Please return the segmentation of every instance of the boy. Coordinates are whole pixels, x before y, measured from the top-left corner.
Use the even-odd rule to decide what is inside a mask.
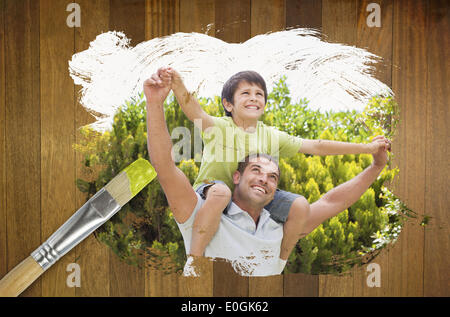
[[[263,124],[259,119],[262,115],[267,101],[267,91],[265,81],[258,73],[251,71],[240,72],[232,76],[224,85],[221,97],[226,116],[221,118],[208,115],[201,107],[196,99],[187,91],[179,74],[173,68],[161,68],[152,78],[156,84],[161,84],[161,78],[170,78],[172,89],[184,113],[199,128],[203,131],[204,149],[200,171],[193,187],[206,201],[196,215],[193,226],[191,246],[189,254],[193,256],[202,256],[206,247],[218,229],[221,215],[230,203],[233,185],[232,176],[238,165],[238,162],[251,153],[265,153],[277,158],[291,156],[299,152],[314,155],[336,155],[345,154],[376,153],[380,147],[389,148],[389,141],[384,138],[376,138],[371,144],[360,144],[323,140],[308,140],[293,136]],[[309,205],[304,197],[293,193],[277,190],[273,200],[265,207],[275,221],[284,223],[284,234],[281,247],[280,258],[285,262],[300,237],[305,235],[291,236],[287,232],[302,232],[309,214]],[[253,194],[264,193],[266,183],[275,180],[264,180],[266,181],[252,187]],[[287,230],[294,227],[298,230]]]

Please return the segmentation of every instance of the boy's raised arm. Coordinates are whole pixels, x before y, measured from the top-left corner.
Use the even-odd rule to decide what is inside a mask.
[[[214,124],[212,117],[205,112],[200,105],[197,100],[186,88],[179,73],[170,67],[168,71],[172,76],[172,89],[179,104],[183,111],[190,121],[194,123],[199,128],[203,131],[208,128],[213,126]],[[201,122],[201,126],[198,126],[200,122]]]
[[[324,156],[325,155],[333,155],[356,154],[363,154],[361,153],[372,154],[377,153],[380,148],[384,148],[386,150],[390,150],[390,142],[385,138],[381,136],[376,136],[372,142],[368,144],[343,142],[328,140],[311,140],[303,139],[301,148],[300,148],[299,152],[307,154]]]

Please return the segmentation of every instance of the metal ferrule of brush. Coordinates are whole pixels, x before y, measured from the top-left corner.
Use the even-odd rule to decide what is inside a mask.
[[[121,207],[111,195],[103,187],[74,214],[44,243],[30,254],[34,259],[42,268],[45,271],[80,242],[84,239],[115,214]]]

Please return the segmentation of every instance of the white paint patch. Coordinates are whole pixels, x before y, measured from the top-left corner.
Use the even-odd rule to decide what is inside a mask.
[[[286,76],[293,102],[303,98],[309,100],[310,109],[342,111],[351,109],[362,110],[370,98],[375,95],[392,95],[391,88],[373,77],[374,65],[382,60],[378,57],[363,49],[336,43],[329,43],[321,40],[318,32],[311,29],[294,29],[255,36],[242,44],[230,44],[216,38],[197,33],[179,33],[143,42],[134,47],[129,47],[129,41],[122,32],[109,32],[98,35],[87,50],[75,54],[69,62],[70,74],[76,84],[82,86],[80,102],[88,111],[96,113],[97,122],[92,126],[98,130],[108,129],[112,122],[112,118],[117,109],[127,100],[140,94],[144,80],[162,66],[170,66],[178,70],[183,77],[187,88],[203,97],[220,96],[223,84],[232,75],[243,70],[255,70],[265,78],[269,93],[281,76]]]

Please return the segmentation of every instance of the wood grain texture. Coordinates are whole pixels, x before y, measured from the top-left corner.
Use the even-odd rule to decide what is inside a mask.
[[[354,282],[353,286],[354,292],[353,296],[360,297],[380,297],[389,296],[389,278],[388,280],[389,272],[388,270],[389,266],[389,252],[385,248],[371,263],[379,264],[380,274],[380,287],[376,286],[369,286],[368,281],[369,276],[372,272],[372,269],[368,267],[370,265],[368,264],[356,267],[352,271]]]
[[[180,274],[173,273],[169,274],[166,273],[161,270],[146,268],[145,289],[145,297],[176,297],[180,296],[180,282],[181,278]]]
[[[110,285],[111,281],[110,266],[110,250],[106,245],[98,241],[92,233],[82,242],[75,248],[75,258],[74,262],[80,266],[81,283],[81,287],[76,287],[76,297],[106,297],[110,296]]]
[[[215,0],[215,37],[220,39],[229,43],[242,43],[249,39],[251,34],[251,0]]]
[[[193,265],[195,268],[195,272],[200,276],[194,277],[189,277],[179,276],[178,283],[178,288],[179,296],[186,297],[207,297],[216,296],[214,293],[214,263],[211,259],[203,257],[199,257],[194,259]]]
[[[354,279],[351,272],[343,275],[331,275],[333,274],[321,275],[319,277],[319,297],[350,297],[354,296]]]
[[[180,31],[180,5],[179,0],[146,0],[145,30],[145,39],[149,40],[153,38],[169,35]]]
[[[264,34],[270,32],[274,32],[283,30],[286,26],[285,0],[260,0],[256,1],[252,1],[251,6],[251,38],[259,34]]]
[[[135,46],[145,40],[145,0],[110,0],[110,20],[109,29],[112,30],[124,32],[128,39],[130,39],[130,45]]]
[[[398,135],[393,145],[394,153],[398,153],[394,161],[400,169],[399,180],[395,192],[411,209],[420,214],[424,214],[425,186],[425,171],[426,167],[425,154],[427,141],[426,137],[427,89],[427,63],[426,49],[427,37],[427,1],[394,1],[393,49],[393,60],[394,64],[392,82],[394,92],[401,111]],[[409,223],[404,228],[397,243],[402,251],[389,253],[389,292],[391,296],[423,296],[423,269],[424,235],[423,228],[414,223]]]
[[[44,272],[41,266],[30,256],[22,261],[3,277],[0,281],[0,297],[17,297],[35,281]]]
[[[41,241],[48,239],[76,210],[75,201],[75,155],[72,145],[75,141],[74,134],[75,111],[74,102],[74,84],[68,73],[67,64],[74,52],[74,29],[67,26],[66,21],[66,14],[54,14],[53,12],[65,12],[67,5],[63,2],[55,2],[51,0],[42,0],[40,4],[40,70],[41,90],[40,95],[41,115]],[[75,288],[69,288],[66,284],[67,273],[66,266],[75,261],[75,254],[72,250],[50,268],[42,278],[42,296],[75,296]]]
[[[249,277],[249,292],[248,297],[282,297],[284,293],[284,275],[275,275],[277,276],[257,277]]]
[[[39,1],[23,1],[7,0],[5,10],[5,61],[6,83],[5,87],[6,111],[6,151],[7,225],[7,265],[8,271],[32,253],[41,243],[40,186],[41,179],[40,136],[40,88],[39,47]],[[25,291],[21,296],[41,296],[41,284],[39,280]]]
[[[109,296],[110,271],[109,260],[109,248],[104,244],[99,242],[92,234],[75,248],[76,263],[79,264],[81,272],[81,287],[76,289],[76,296]],[[97,35],[108,30],[109,22],[109,0],[80,0],[76,2],[80,5],[82,12],[82,27],[75,29],[75,52],[80,52],[89,48],[89,43],[95,39]],[[78,129],[83,126],[96,121],[85,109],[79,102],[79,93],[82,86],[75,86],[76,105],[75,114],[75,137],[77,145],[80,141],[81,135]],[[76,178],[89,179],[89,175],[83,174],[82,163],[83,158],[81,153],[75,152]],[[76,189],[76,207],[79,208],[85,203],[87,198],[85,194]]]
[[[215,0],[180,0],[180,31],[189,33],[194,32],[206,34],[214,37],[215,31]]]
[[[427,63],[428,67],[427,76],[428,83],[427,88],[427,131],[426,156],[425,205],[425,214],[433,217],[429,226],[425,226],[424,281],[424,296],[443,296],[448,297],[450,293],[450,259],[450,231],[449,227],[450,219],[448,210],[450,205],[448,181],[450,177],[448,142],[450,138],[448,123],[450,121],[448,100],[449,88],[450,58],[449,54],[450,46],[448,34],[450,34],[450,5],[448,1],[430,1],[428,14],[427,47]]]
[[[284,274],[284,296],[291,297],[319,297],[319,276],[317,275],[304,274],[300,273],[294,274]]]
[[[357,47],[366,49],[372,53],[382,57],[382,62],[376,65],[375,77],[385,83],[390,87],[392,83],[392,39],[393,17],[393,0],[376,1],[380,6],[380,13],[381,27],[369,27],[367,23],[367,19],[370,12],[366,11],[369,4],[375,2],[368,0],[363,0],[358,2],[356,43]]]
[[[286,0],[286,27],[290,27],[313,28],[318,30],[322,30],[322,0]]]
[[[323,39],[330,42],[337,42],[349,45],[356,45],[357,7],[357,0],[342,0],[338,1],[332,0],[322,0],[322,25]]]
[[[109,249],[110,257],[110,273],[109,277],[110,281],[109,285],[110,289],[109,292],[109,296],[116,297],[138,297],[145,296],[145,270],[128,264],[123,261],[115,254]]]
[[[249,296],[249,277],[242,276],[235,272],[230,262],[222,260],[215,260],[214,263],[214,289],[213,296],[218,297],[245,297]]]
[[[7,272],[7,220],[6,197],[7,192],[6,181],[6,158],[7,154],[6,149],[6,105],[5,101],[6,93],[6,86],[5,43],[5,0],[0,0],[0,276],[4,276]]]

